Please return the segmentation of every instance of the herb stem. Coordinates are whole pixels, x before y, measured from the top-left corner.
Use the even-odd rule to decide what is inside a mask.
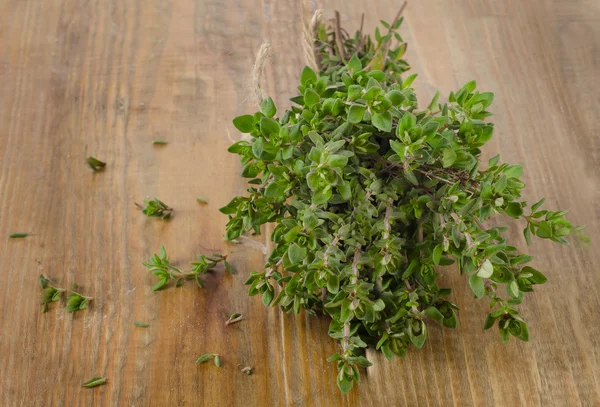
[[[384,229],[383,238],[386,242],[383,251],[385,257],[389,249],[389,241],[388,241],[390,233],[391,227],[390,220],[392,204],[393,204],[393,198],[389,197],[384,216]],[[375,282],[375,288],[378,293],[381,293],[382,289],[382,276],[378,275]]]

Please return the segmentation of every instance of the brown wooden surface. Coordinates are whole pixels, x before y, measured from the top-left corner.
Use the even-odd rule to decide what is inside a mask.
[[[274,53],[267,70],[267,89],[282,109],[294,93],[303,62],[299,42],[302,16],[320,4],[290,0],[90,0],[2,1],[0,8],[0,406],[231,406],[236,405],[359,406],[554,406],[600,406],[599,185],[600,4],[595,0],[459,1],[410,1],[402,34],[409,43],[408,59],[419,76],[415,87],[425,100],[439,88],[444,95],[471,79],[497,95],[493,109],[497,132],[485,151],[487,158],[499,151],[505,161],[524,164],[527,198],[546,196],[549,207],[571,209],[570,219],[587,225],[593,243],[589,248],[565,247],[538,241],[526,248],[517,222],[509,222],[514,243],[536,257],[535,265],[548,274],[549,283],[528,296],[521,310],[530,322],[531,342],[502,345],[495,331],[482,332],[485,304],[476,302],[455,270],[445,279],[457,289],[452,299],[461,306],[459,328],[454,331],[432,328],[428,344],[420,351],[410,351],[406,359],[388,362],[380,355],[368,352],[374,366],[365,373],[359,388],[343,398],[335,386],[335,366],[324,361],[337,347],[326,334],[328,321],[304,315],[296,317],[263,307],[259,298],[247,298],[243,281],[248,273],[261,267],[263,254],[246,246],[225,244],[222,237],[226,219],[216,210],[244,188],[237,157],[225,152],[231,140],[239,137],[230,119],[255,110],[245,90],[255,54],[263,40],[272,42]],[[191,284],[157,293],[151,291],[153,279],[140,264],[164,244],[175,262],[182,265],[201,252],[229,253],[239,273],[232,277],[219,271],[207,278],[204,291]],[[58,278],[64,287],[76,282],[95,298],[90,309],[72,316],[56,305],[46,314],[39,313],[39,271]],[[392,19],[401,1],[381,0],[367,2],[336,0],[323,3],[327,12],[342,10],[342,22],[350,32],[358,27],[362,10],[369,31],[380,18]],[[156,195],[177,209],[171,222],[143,218],[133,203]],[[108,162],[106,171],[95,175],[82,163],[86,144],[89,153]],[[193,364],[197,356],[206,352],[222,354],[223,367]],[[96,375],[106,375],[109,384],[95,389],[83,389],[80,384]],[[223,323],[231,312],[242,312],[247,319],[226,329]],[[23,240],[7,240],[8,233],[30,231],[36,234]],[[239,372],[246,364],[256,368],[252,377]],[[168,139],[169,146],[154,147],[151,139]],[[133,327],[133,319],[151,324],[148,329]],[[205,207],[194,200],[199,194],[210,199]]]

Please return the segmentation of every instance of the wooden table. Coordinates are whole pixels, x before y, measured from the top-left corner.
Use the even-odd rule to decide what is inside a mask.
[[[465,281],[453,268],[445,281],[457,288],[452,299],[462,307],[458,330],[432,328],[426,347],[390,362],[372,351],[367,354],[372,363],[358,389],[343,397],[335,385],[336,367],[324,360],[337,349],[327,334],[328,321],[303,314],[298,317],[263,307],[258,297],[248,298],[243,282],[248,274],[262,266],[263,254],[249,245],[229,245],[222,240],[226,219],[217,209],[245,189],[237,158],[225,150],[239,135],[231,123],[233,116],[256,111],[246,88],[255,55],[262,41],[270,41],[274,51],[267,68],[266,89],[282,109],[294,94],[303,61],[299,41],[303,17],[320,4],[292,0],[6,1],[0,7],[0,235],[0,405],[5,406],[260,406],[429,406],[600,406],[600,249],[599,177],[600,5],[593,0],[549,1],[434,0],[409,2],[402,34],[409,43],[408,59],[419,76],[415,88],[427,100],[437,88],[445,95],[472,79],[495,94],[495,137],[484,150],[487,158],[499,151],[505,161],[524,164],[527,199],[546,196],[550,208],[570,208],[570,220],[590,225],[591,247],[562,247],[540,240],[526,247],[518,222],[508,221],[512,242],[536,257],[535,265],[549,275],[549,283],[528,297],[521,310],[530,322],[531,341],[501,344],[496,331],[481,331],[487,307],[473,299]],[[140,264],[165,244],[174,263],[183,265],[200,252],[228,253],[239,274],[231,276],[220,270],[207,277],[204,291],[192,284],[156,293],[151,291],[153,279]],[[57,278],[60,285],[81,284],[81,291],[95,297],[90,309],[72,315],[55,303],[47,314],[40,313],[38,275],[42,272]],[[336,9],[342,10],[342,23],[349,31],[358,28],[362,10],[368,31],[381,19],[391,20],[401,2],[386,0],[364,2],[337,0],[322,3],[329,15]],[[170,222],[145,218],[133,204],[155,195],[177,209]],[[88,153],[108,162],[105,172],[94,174],[83,164],[86,145]],[[205,352],[221,354],[223,366],[195,365],[195,359]],[[106,386],[84,390],[80,384],[98,374],[109,378]],[[244,322],[225,328],[224,322],[232,312],[244,313]],[[8,233],[32,231],[27,239],[7,240]],[[168,139],[168,146],[152,146],[152,139]],[[255,368],[251,377],[239,372],[244,365]],[[134,320],[151,324],[146,329],[133,326]],[[208,205],[199,205],[196,196],[208,197]]]

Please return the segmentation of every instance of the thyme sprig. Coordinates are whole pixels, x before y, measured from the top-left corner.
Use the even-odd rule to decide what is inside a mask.
[[[201,254],[197,256],[197,260],[191,263],[192,268],[188,271],[184,271],[172,265],[170,262],[164,246],[161,246],[159,253],[153,255],[148,261],[142,263],[151,273],[159,279],[158,283],[152,287],[152,291],[157,291],[166,287],[168,282],[172,280],[176,281],[175,286],[179,287],[187,280],[194,279],[199,287],[203,289],[203,284],[200,278],[203,274],[216,267],[218,263],[223,262],[228,270],[230,267],[227,261],[227,257],[219,254],[215,254],[208,256]]]

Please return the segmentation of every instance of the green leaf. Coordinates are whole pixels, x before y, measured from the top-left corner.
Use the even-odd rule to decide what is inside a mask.
[[[353,55],[350,60],[349,60],[347,65],[348,69],[352,72],[357,72],[361,70],[362,70],[362,64],[360,60],[357,56],[358,55]]]
[[[543,198],[541,199],[533,205],[532,204],[531,211],[532,213],[536,211],[544,203],[545,199],[546,198]]]
[[[345,394],[349,392],[353,387],[354,383],[354,381],[347,379],[339,379],[338,377],[337,382],[338,388],[339,388],[341,392]]]
[[[551,238],[553,233],[552,232],[552,228],[548,222],[544,221],[541,221],[543,222],[540,222],[536,231],[536,235],[541,238]]]
[[[490,314],[488,314],[485,321],[484,326],[484,330],[490,329],[495,323],[497,319],[497,317],[494,317]]]
[[[348,116],[347,118],[348,122],[353,123],[351,124],[356,124],[362,121],[364,114],[366,110],[366,106],[357,104],[352,104],[354,105],[351,105],[348,111]]]
[[[409,330],[409,335],[410,339],[414,346],[420,349],[424,344],[426,342],[427,336],[427,331],[425,323],[422,321],[420,321],[421,329],[419,335],[415,335],[412,329],[410,327]]]
[[[476,298],[481,298],[484,296],[485,292],[484,280],[480,277],[474,274],[470,276],[469,281],[469,285],[475,295]]]
[[[343,168],[347,165],[348,161],[348,157],[343,155],[339,155],[333,154],[335,155],[331,155],[328,159],[328,162],[330,166],[339,168]]]
[[[380,130],[384,132],[390,132],[392,129],[392,118],[390,113],[388,111],[381,113],[374,113],[372,117],[372,124]]]
[[[320,98],[319,94],[312,89],[311,88],[307,88],[304,93],[304,102],[307,107],[311,107],[315,105],[320,102]]]
[[[94,172],[98,172],[102,170],[106,165],[106,163],[101,161],[95,157],[89,156],[85,158],[88,165]]]
[[[166,278],[162,278],[157,284],[155,284],[152,288],[153,291],[157,291],[163,288],[166,284],[168,280]]]
[[[287,188],[287,185],[276,183],[278,182],[271,182],[266,188],[264,194],[266,197],[273,198],[277,198],[285,196],[285,192]]]
[[[433,111],[437,108],[439,96],[439,92],[440,91],[436,92],[429,105],[428,104],[428,109],[429,111]]]
[[[523,214],[523,210],[520,203],[518,202],[512,202],[506,207],[505,212],[506,214],[514,218],[518,218]]]
[[[302,70],[300,78],[301,85],[305,87],[311,83],[315,83],[317,81],[317,77],[315,73],[310,67],[306,66]]]
[[[430,306],[424,312],[426,316],[437,321],[441,321],[444,317],[440,311],[436,308],[432,306]]]
[[[514,280],[513,280],[506,286],[507,288],[507,292],[510,296],[514,298],[518,298],[519,296],[519,290],[517,282]]]
[[[28,236],[30,234],[26,232],[20,232],[18,233],[14,233],[9,235],[9,238],[13,239],[16,238],[24,238]]]
[[[351,101],[358,99],[362,96],[362,92],[363,88],[359,85],[351,85],[348,89],[348,99]]]
[[[264,139],[259,137],[254,142],[252,146],[252,150],[254,154],[258,159],[262,156],[264,149]]]
[[[280,130],[280,126],[279,125],[275,120],[264,117],[260,119],[260,129],[262,134],[267,137],[278,134]]]
[[[499,161],[500,157],[500,155],[498,154],[490,159],[489,158],[488,165],[489,167],[493,167],[496,166]]]
[[[270,118],[274,116],[275,116],[276,112],[277,111],[274,103],[271,97],[267,97],[262,100],[261,105],[261,111],[266,117]]]
[[[454,164],[457,158],[457,155],[455,151],[451,148],[444,148],[442,151],[443,157],[442,159],[444,168],[448,168]]]
[[[525,322],[519,321],[518,326],[519,324],[519,331],[516,333],[514,333],[514,336],[523,341],[528,342],[529,340],[529,332],[527,324]]]
[[[402,83],[402,88],[405,89],[409,87],[411,85],[418,75],[417,73],[409,75]]]
[[[264,292],[263,293],[262,298],[262,302],[264,306],[268,306],[270,305],[272,301],[274,296],[274,291],[271,289],[269,289]]]
[[[328,188],[323,190],[317,191],[314,195],[312,199],[312,203],[316,205],[319,205],[327,203],[331,198],[332,196],[332,188]]]
[[[523,232],[524,236],[525,239],[527,244],[530,244],[531,240],[531,234],[529,225],[528,225],[524,228]]]
[[[482,278],[488,278],[492,276],[493,272],[494,271],[493,266],[489,259],[486,259],[482,264],[477,273],[477,277],[478,276]]]
[[[136,321],[134,321],[133,324],[137,327],[145,328],[150,326],[149,325],[149,324]]]
[[[440,261],[443,251],[443,247],[441,244],[437,244],[432,253],[432,260],[435,265],[439,265]]]
[[[529,277],[528,280],[534,284],[543,284],[547,282],[547,277],[537,270],[531,267],[527,266],[526,266],[520,271],[523,273],[531,273],[533,277]]]
[[[82,387],[88,388],[92,388],[100,386],[106,384],[107,379],[103,377],[95,377],[90,380],[83,383]]]
[[[401,138],[404,136],[404,131],[409,131],[416,126],[416,117],[412,114],[409,112],[405,112],[397,128],[397,136]]]
[[[307,252],[306,248],[298,246],[296,243],[292,243],[288,249],[288,255],[289,259],[292,264],[297,264],[301,262],[306,257],[307,253]]]
[[[250,115],[241,115],[232,120],[234,125],[240,132],[245,133],[250,133],[254,128],[254,117]]]
[[[339,286],[340,282],[338,276],[334,274],[335,275],[330,275],[327,282],[327,289],[330,293],[335,294],[337,294],[339,290]]]
[[[513,165],[504,170],[504,173],[507,178],[519,178],[522,174],[523,169],[521,165]]]
[[[211,354],[204,354],[198,358],[195,363],[197,364],[201,364],[206,362],[210,360],[214,356]]]
[[[40,284],[43,290],[44,289],[48,287],[48,279],[42,274],[39,275]]]

